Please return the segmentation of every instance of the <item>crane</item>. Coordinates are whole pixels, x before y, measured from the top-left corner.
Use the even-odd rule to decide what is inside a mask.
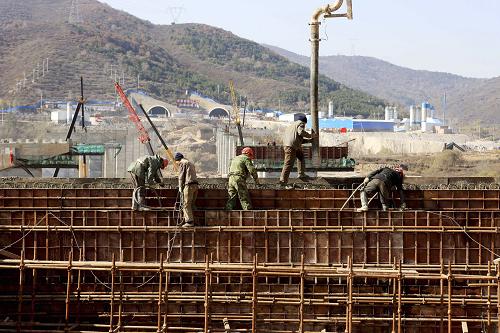
[[[155,155],[151,144],[151,140],[138,115],[125,94],[119,83],[115,81],[115,88],[122,101],[124,105],[127,109],[129,113],[129,119],[134,123],[136,127],[139,132],[139,141],[145,145],[149,155]]]
[[[231,80],[230,79],[229,84],[230,92],[232,101],[232,105],[233,109],[232,114],[233,119],[237,127],[238,131],[239,139],[241,147],[242,146],[244,146],[244,142],[240,118],[240,113],[238,105],[235,91],[233,81]]]
[[[149,135],[143,125],[136,111],[128,99],[123,90],[118,82],[115,82],[115,88],[122,101],[124,105],[127,109],[129,113],[129,117],[134,123],[136,127],[139,132],[139,141],[145,145],[149,155],[155,155],[151,143],[151,139]],[[165,142],[156,128],[140,104],[141,109],[152,126],[163,145],[170,160],[174,162],[174,158],[170,149],[166,146]],[[175,171],[178,171],[177,165],[175,163],[172,163]]]

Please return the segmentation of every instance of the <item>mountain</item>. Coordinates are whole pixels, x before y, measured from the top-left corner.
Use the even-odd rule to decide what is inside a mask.
[[[471,121],[480,120],[486,123],[491,122],[500,123],[500,78],[484,79],[467,78],[447,73],[419,70],[415,70],[394,65],[385,61],[370,57],[356,56],[340,56],[320,56],[320,72],[325,75],[343,84],[395,103],[407,106],[412,105],[418,105],[424,101],[429,101],[441,112],[443,103],[443,96],[446,92],[447,102],[446,111],[448,115],[463,121]],[[264,45],[268,48],[294,62],[309,67],[310,58],[273,46]]]
[[[0,98],[17,104],[33,103],[41,98],[54,99],[74,99],[80,95],[79,77],[84,76],[85,96],[94,99],[115,99],[113,81],[119,78],[125,88],[136,88],[138,84],[145,91],[168,102],[173,102],[184,95],[186,90],[194,90],[225,103],[229,103],[228,82],[232,78],[239,94],[248,96],[251,105],[257,107],[277,107],[279,103],[287,110],[305,111],[309,107],[309,71],[307,67],[300,66],[256,43],[236,36],[228,31],[200,24],[156,25],[110,7],[95,0],[79,0],[79,12],[83,22],[69,23],[71,0],[1,0],[0,5],[0,74]],[[328,100],[333,100],[338,111],[350,114],[367,114],[379,111],[385,104],[383,100],[350,88],[323,75],[320,79],[321,104],[325,107]],[[43,63],[48,60],[48,71]]]

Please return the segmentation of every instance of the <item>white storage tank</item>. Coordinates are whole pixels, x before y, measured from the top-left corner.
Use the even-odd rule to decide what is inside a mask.
[[[71,124],[72,118],[71,102],[67,102],[66,115],[66,124]]]
[[[328,105],[328,118],[334,118],[334,114],[333,103],[331,100]]]
[[[422,103],[421,116],[421,122],[424,123],[426,121],[427,117],[427,109],[424,103]]]
[[[414,125],[415,123],[415,108],[414,106],[410,106],[409,115],[409,125],[410,127]]]
[[[385,109],[385,115],[384,119],[387,121],[391,120],[392,118],[393,120],[393,116],[392,109],[390,107],[386,106]]]

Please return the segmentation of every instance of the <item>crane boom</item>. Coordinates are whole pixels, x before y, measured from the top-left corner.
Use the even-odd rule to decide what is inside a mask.
[[[138,115],[125,94],[119,83],[115,81],[115,88],[121,99],[123,103],[127,109],[129,113],[129,119],[134,123],[136,127],[139,132],[139,138],[138,138],[141,143],[145,144],[149,154],[154,156],[154,152],[151,145],[151,140]]]
[[[230,80],[229,85],[232,102],[233,111],[232,114],[233,119],[237,127],[238,131],[239,139],[241,147],[242,146],[244,146],[244,143],[242,131],[238,105],[235,91],[233,82],[234,81]]]

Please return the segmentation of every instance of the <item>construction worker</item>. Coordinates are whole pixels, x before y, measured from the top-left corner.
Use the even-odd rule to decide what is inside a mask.
[[[180,169],[178,178],[179,190],[181,197],[183,211],[184,223],[180,226],[185,227],[194,227],[194,221],[193,208],[197,197],[199,185],[194,164],[185,158],[182,153],[176,152],[174,158],[175,162]]]
[[[156,183],[161,183],[160,173],[160,169],[164,169],[168,164],[168,160],[156,155],[153,156],[147,155],[139,158],[130,164],[127,170],[130,174],[135,188],[133,197],[132,198],[132,210],[149,210],[145,205],[145,185],[152,185]]]
[[[244,147],[241,154],[237,156],[231,161],[228,184],[228,192],[229,198],[226,207],[227,210],[231,210],[235,207],[238,197],[243,210],[248,210],[252,209],[251,202],[246,182],[249,175],[252,176],[256,184],[259,184],[257,172],[252,162],[254,158],[254,152],[252,148]]]
[[[284,158],[284,162],[280,178],[280,185],[285,187],[288,182],[289,175],[294,165],[296,158],[298,161],[297,170],[299,178],[302,180],[308,180],[311,178],[305,174],[305,161],[302,149],[302,144],[311,142],[315,136],[314,131],[310,134],[304,129],[307,122],[307,119],[305,115],[299,115],[294,123],[286,128],[283,139]]]
[[[362,212],[368,210],[368,197],[378,192],[382,206],[382,210],[386,211],[388,207],[388,201],[392,189],[394,185],[399,192],[400,198],[400,210],[406,210],[406,205],[402,186],[404,177],[404,171],[408,171],[408,167],[403,163],[392,168],[384,167],[372,172],[364,179],[363,188],[361,191],[360,196],[362,207],[356,211]]]

